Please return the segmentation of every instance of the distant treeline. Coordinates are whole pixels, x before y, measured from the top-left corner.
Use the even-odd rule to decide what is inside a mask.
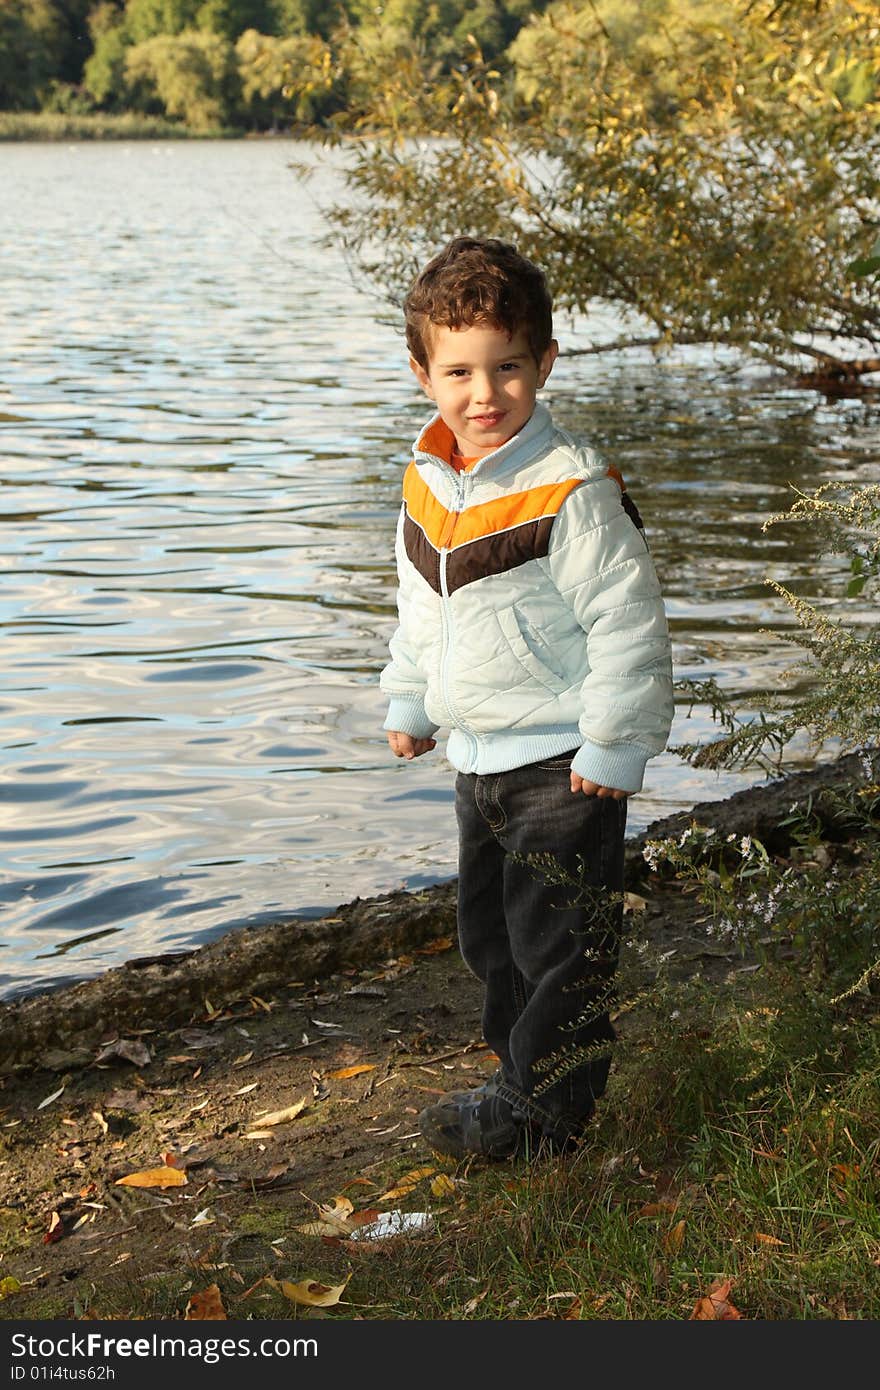
[[[543,12],[549,0],[390,0],[383,5],[363,0],[139,0],[0,0],[0,112],[53,112],[73,117],[119,113],[172,118],[195,130],[235,126],[256,130],[323,123],[342,110],[369,118],[371,74],[375,62],[382,66],[394,52],[423,51],[442,73],[468,45],[478,47],[487,61],[504,64],[504,53],[530,16]]]

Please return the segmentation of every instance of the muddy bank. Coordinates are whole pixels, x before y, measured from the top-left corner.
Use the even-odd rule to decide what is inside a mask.
[[[333,915],[316,921],[293,918],[257,928],[239,929],[193,952],[133,960],[82,984],[0,1005],[0,1074],[34,1066],[65,1071],[89,1064],[102,1041],[141,1030],[174,1028],[205,1016],[207,1006],[216,1011],[297,981],[309,984],[344,970],[387,960],[455,931],[455,884],[452,880],[416,894],[402,891],[341,905]],[[641,850],[646,840],[680,834],[691,822],[761,839],[772,852],[783,853],[789,844],[787,828],[780,824],[796,800],[802,802],[826,789],[864,781],[861,760],[855,753],[835,762],[737,793],[726,800],[700,803],[689,810],[657,821],[627,843],[627,887],[636,889],[647,874]]]

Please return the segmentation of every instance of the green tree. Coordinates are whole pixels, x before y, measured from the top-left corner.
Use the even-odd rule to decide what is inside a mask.
[[[51,0],[0,0],[0,109],[13,110],[38,109],[52,77],[60,70],[64,52],[65,34],[61,15]]]
[[[295,120],[310,124],[333,107],[336,72],[331,51],[318,36],[300,35],[284,38],[271,37],[249,28],[240,36],[235,47],[236,59],[244,107],[259,126],[265,126]]]
[[[125,79],[131,100],[142,110],[158,109],[171,118],[180,118],[194,130],[205,130],[225,125],[236,100],[234,53],[232,47],[223,36],[189,30],[177,35],[158,35],[128,49],[125,55]]]
[[[370,120],[374,139],[359,146],[347,174],[355,199],[333,211],[334,227],[374,280],[398,298],[416,267],[448,237],[461,232],[507,236],[546,268],[559,306],[584,311],[597,299],[615,306],[623,326],[620,337],[593,350],[633,345],[726,344],[763,358],[828,391],[851,389],[865,373],[880,370],[880,310],[873,248],[880,228],[877,199],[880,152],[880,32],[874,0],[728,0],[720,6],[682,0],[654,0],[646,8],[618,3],[585,8],[563,0],[523,29],[510,49],[513,84],[473,48],[468,63],[443,74],[414,48],[400,65],[373,63]]]

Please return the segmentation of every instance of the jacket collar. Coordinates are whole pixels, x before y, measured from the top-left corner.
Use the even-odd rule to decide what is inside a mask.
[[[497,449],[481,458],[469,471],[470,476],[512,461],[519,463],[533,454],[553,432],[554,428],[549,409],[538,401],[530,418],[519,432]],[[443,422],[438,412],[423,428],[413,444],[413,456],[416,462],[448,464],[454,439],[451,431]]]

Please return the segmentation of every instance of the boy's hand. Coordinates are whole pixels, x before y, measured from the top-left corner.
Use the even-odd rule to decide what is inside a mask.
[[[387,736],[389,745],[395,756],[410,759],[420,756],[436,747],[436,741],[432,738],[413,738],[410,734],[388,730]]]
[[[581,778],[578,774],[572,771],[570,783],[572,793],[582,793],[587,796],[610,797],[618,800],[627,798],[631,793],[619,789],[607,787],[586,779]]]

